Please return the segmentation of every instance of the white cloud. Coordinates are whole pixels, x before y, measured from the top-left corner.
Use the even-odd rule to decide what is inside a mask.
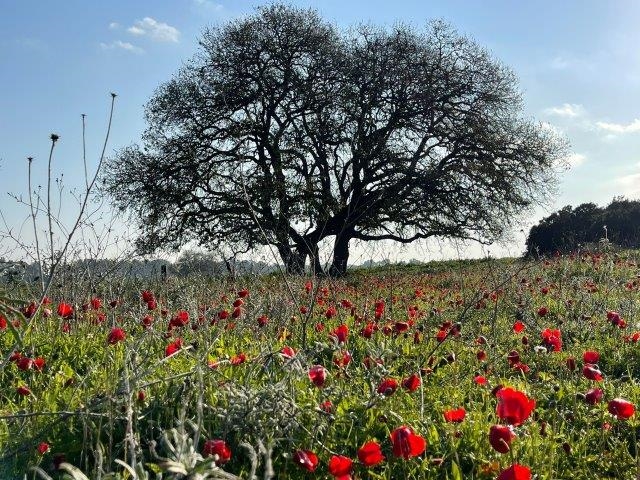
[[[139,54],[143,54],[145,50],[132,44],[127,42],[123,42],[118,40],[108,44],[104,43],[100,43],[100,47],[104,50],[108,50],[121,49],[132,53]]]
[[[567,155],[564,160],[571,167],[569,168],[574,168],[584,163],[587,157],[585,155],[578,153],[572,153],[568,155]]]
[[[111,22],[109,25],[109,29],[111,30],[115,30],[120,28],[120,24],[116,22]]]
[[[616,195],[622,195],[628,198],[632,199],[636,197],[640,198],[640,173],[636,173],[616,178],[613,182],[616,186]]]
[[[150,37],[152,40],[162,42],[172,42],[177,43],[179,40],[180,33],[178,29],[165,23],[156,21],[156,20],[150,17],[146,17],[142,20],[136,21],[134,25],[128,28],[128,32],[139,37],[145,35]]]
[[[596,126],[600,129],[609,132],[617,134],[640,132],[640,119],[635,119],[630,123],[626,125],[622,124],[603,122],[596,122]]]
[[[545,113],[548,115],[552,115],[556,116],[573,118],[578,117],[584,115],[585,111],[583,106],[579,104],[573,104],[565,103],[560,106],[556,106],[545,109]]]
[[[626,175],[615,179],[615,183],[616,183],[623,186],[636,186],[640,185],[640,173],[636,173],[634,174]]]
[[[205,8],[210,10],[217,11],[221,11],[225,8],[222,4],[209,0],[194,0],[193,2],[196,6]]]

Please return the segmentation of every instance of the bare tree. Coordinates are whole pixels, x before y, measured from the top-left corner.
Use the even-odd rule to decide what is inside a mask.
[[[475,43],[441,22],[432,22],[424,32],[401,24],[391,29],[360,26],[345,34],[321,19],[316,12],[278,5],[260,8],[256,14],[204,33],[199,54],[156,92],[146,108],[148,126],[142,144],[126,148],[110,161],[105,178],[106,190],[120,207],[129,210],[142,226],[138,245],[143,251],[180,246],[193,238],[203,245],[233,243],[247,249],[263,244],[275,246],[290,273],[302,272],[306,260],[311,257],[316,274],[322,270],[318,257],[318,243],[326,237],[335,236],[331,274],[340,275],[346,271],[350,240],[393,240],[405,243],[436,236],[472,239],[488,243],[500,237],[524,209],[546,198],[554,185],[554,166],[566,152],[566,144],[540,125],[521,117],[522,104],[514,74]]]

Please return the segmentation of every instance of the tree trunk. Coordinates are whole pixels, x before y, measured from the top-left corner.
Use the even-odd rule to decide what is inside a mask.
[[[287,274],[296,275],[303,275],[305,271],[305,264],[307,255],[304,251],[300,252],[297,248],[295,252],[289,245],[281,245],[277,245],[278,251],[285,266],[286,272]]]
[[[329,270],[329,274],[333,277],[340,277],[345,275],[346,273],[349,255],[349,242],[352,237],[352,232],[348,231],[344,231],[337,235],[334,245],[332,265]]]
[[[315,276],[323,276],[325,273],[322,266],[319,256],[319,249],[317,243],[309,247],[312,271]]]

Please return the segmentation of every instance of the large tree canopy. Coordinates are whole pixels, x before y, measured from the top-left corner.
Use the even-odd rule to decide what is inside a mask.
[[[318,243],[326,237],[335,237],[332,273],[345,273],[350,240],[393,240],[405,243],[434,236],[453,237],[490,242],[501,236],[523,210],[550,194],[557,162],[565,153],[565,145],[551,131],[521,116],[521,101],[514,74],[475,43],[441,22],[431,23],[423,32],[402,24],[391,29],[361,26],[344,33],[321,19],[316,12],[278,5],[258,9],[256,14],[204,32],[198,54],[155,93],[146,108],[147,129],[140,145],[124,148],[109,164],[104,184],[116,203],[133,214],[141,226],[140,249],[176,248],[193,239],[204,245],[232,244],[244,248],[270,244],[276,247],[290,272],[300,271],[309,257],[319,272]]]

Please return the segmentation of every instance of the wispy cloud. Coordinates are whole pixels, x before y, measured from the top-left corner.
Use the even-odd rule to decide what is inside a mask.
[[[573,118],[578,117],[584,115],[585,111],[584,107],[579,104],[573,104],[565,103],[560,106],[556,106],[545,109],[545,113],[548,115]]]
[[[636,197],[640,197],[640,173],[635,173],[615,178],[613,182],[616,186],[618,193],[631,198]]]
[[[193,0],[194,5],[198,7],[207,8],[205,9],[216,11],[222,11],[225,7],[221,4],[211,0]]]
[[[116,22],[111,22],[109,25],[109,29],[112,30],[116,30],[120,28],[120,24]]]
[[[571,169],[579,166],[583,164],[587,158],[585,155],[578,153],[572,153],[567,156],[564,159]]]
[[[162,42],[171,42],[175,43],[179,42],[180,33],[178,29],[165,23],[156,21],[156,20],[150,17],[145,17],[144,19],[136,21],[134,25],[128,28],[127,31],[132,34],[138,36],[147,36],[155,41]]]
[[[631,123],[627,124],[623,124],[603,122],[599,121],[595,123],[596,127],[600,129],[611,133],[618,134],[624,134],[629,133],[640,132],[640,119],[634,119]]]
[[[104,43],[100,43],[100,47],[104,50],[108,50],[121,49],[132,53],[139,54],[143,54],[145,50],[132,44],[127,42],[119,41],[121,40],[117,40],[109,44]]]

